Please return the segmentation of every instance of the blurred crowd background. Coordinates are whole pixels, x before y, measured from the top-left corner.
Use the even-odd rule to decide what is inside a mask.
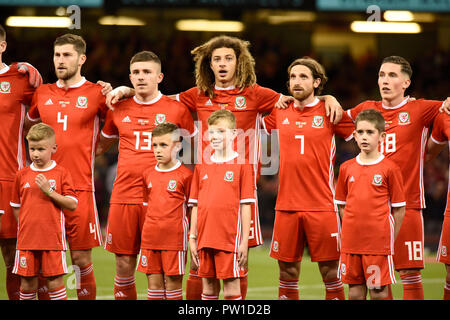
[[[346,110],[367,99],[379,100],[377,81],[378,68],[383,57],[398,52],[410,60],[414,72],[411,86],[407,93],[416,98],[442,100],[450,95],[450,52],[436,41],[428,41],[424,46],[414,38],[407,38],[410,47],[406,48],[400,42],[401,50],[391,49],[377,50],[366,50],[358,55],[352,54],[351,49],[338,51],[316,50],[309,40],[299,33],[294,33],[289,29],[279,36],[270,36],[254,28],[234,35],[251,42],[250,48],[256,62],[257,83],[288,95],[286,86],[287,76],[287,66],[296,58],[307,55],[316,59],[324,65],[329,79],[323,93],[335,96]],[[88,58],[81,73],[90,81],[104,80],[111,83],[113,87],[124,85],[131,86],[128,76],[129,72],[129,61],[133,54],[141,50],[151,50],[158,54],[162,61],[162,68],[165,76],[160,88],[163,94],[174,94],[188,89],[194,86],[194,66],[190,52],[195,47],[217,34],[213,33],[200,34],[189,32],[158,30],[149,32],[147,28],[123,28],[111,27],[107,29],[94,26],[83,27],[73,32],[83,36],[87,42]],[[38,68],[46,82],[55,82],[52,58],[53,41],[56,37],[71,30],[8,29],[8,47],[3,59],[7,63],[14,61],[28,61]],[[424,213],[425,229],[425,244],[431,250],[435,250],[438,242],[446,203],[448,170],[449,166],[448,147],[437,158],[425,166],[425,184],[427,208]],[[95,183],[97,204],[100,218],[103,228],[107,222],[109,198],[114,179],[117,156],[117,148],[113,147],[110,151],[96,159]],[[258,183],[260,216],[266,244],[270,241],[274,216],[274,209],[277,195],[278,175],[262,176]],[[356,155],[357,149],[353,141],[346,143],[338,138],[335,171],[337,175],[340,163]],[[395,38],[391,38],[391,43],[395,43]],[[290,42],[299,42],[295,46]]]

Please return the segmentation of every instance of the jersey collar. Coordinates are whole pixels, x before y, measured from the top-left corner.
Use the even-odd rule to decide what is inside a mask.
[[[33,171],[37,171],[42,172],[49,171],[56,167],[56,163],[53,159],[52,162],[52,163],[48,168],[42,169],[40,169],[35,167],[34,163],[33,162],[30,166],[30,169]]]
[[[144,102],[140,100],[134,96],[133,95],[133,100],[137,103],[143,105],[148,105],[153,104],[160,100],[162,97],[163,96],[161,92],[159,90],[158,93],[157,97],[156,97],[150,101],[146,102]]]
[[[85,77],[83,76],[81,80],[77,83],[70,86],[68,87],[71,88],[76,88],[80,87],[87,81]],[[56,83],[57,87],[59,88],[63,88],[65,87],[60,81],[59,79]]]
[[[215,90],[231,90],[235,89],[235,86],[233,85],[230,86],[225,88],[221,87],[219,87],[216,85],[214,85]]]
[[[2,64],[2,68],[0,70],[0,74],[3,74],[9,71],[10,67],[7,65],[3,63]]]
[[[212,154],[210,159],[211,159],[212,162],[217,163],[225,163],[230,161],[238,157],[240,155],[236,152],[234,152],[229,158],[222,160],[217,160],[214,155],[216,154]]]
[[[356,157],[356,160],[358,164],[363,165],[374,165],[379,163],[386,157],[382,154],[381,153],[377,160],[375,160],[371,162],[362,162],[360,159],[360,155],[359,153]]]
[[[409,96],[407,96],[401,103],[395,106],[391,107],[387,106],[382,103],[382,107],[386,109],[397,109],[401,107],[407,103],[409,99]]]
[[[317,105],[320,101],[316,96],[314,100],[314,101],[304,106],[307,107],[313,107]],[[299,106],[295,104],[295,103],[294,101],[294,106],[295,108],[299,108]]]
[[[181,166],[181,162],[179,159],[176,164],[171,168],[167,169],[162,169],[157,166],[159,165],[155,165],[155,170],[159,172],[170,172],[175,170]]]

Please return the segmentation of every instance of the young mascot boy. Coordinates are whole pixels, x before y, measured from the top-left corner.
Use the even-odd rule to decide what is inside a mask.
[[[51,159],[52,154],[56,152],[55,133],[51,127],[42,122],[31,127],[27,137],[29,145],[29,152],[32,164],[18,172],[15,179],[11,203],[15,215],[18,220],[18,238],[15,264],[13,272],[21,276],[20,300],[35,300],[38,287],[38,276],[40,272],[48,281],[49,296],[51,300],[66,300],[67,298],[63,277],[67,270],[65,251],[67,249],[64,222],[65,218],[63,210],[75,210],[78,202],[70,173]]]
[[[239,278],[243,276],[243,272],[247,262],[248,254],[248,241],[251,215],[250,204],[255,202],[255,192],[254,179],[251,164],[239,163],[239,154],[233,150],[233,142],[236,137],[236,120],[232,112],[226,109],[214,111],[208,119],[208,138],[214,151],[211,157],[211,163],[205,163],[196,165],[193,178],[189,203],[193,204],[191,216],[190,241],[191,256],[193,263],[199,266],[198,274],[202,279],[203,290],[202,295],[202,300],[218,300],[220,288],[220,279],[223,279],[224,297],[230,300],[242,300]]]
[[[395,278],[393,265],[394,241],[397,236],[404,217],[406,201],[401,172],[397,165],[379,152],[379,144],[385,139],[385,121],[380,112],[373,109],[369,109],[361,112],[356,119],[354,137],[361,151],[356,158],[347,161],[341,164],[337,185],[335,201],[339,208],[342,221],[341,256],[340,274],[343,282],[349,284],[349,299],[365,299],[368,288],[371,299],[392,299],[389,295],[389,285],[395,282]]]
[[[144,199],[147,199],[148,206],[142,233],[140,258],[137,270],[146,273],[148,278],[148,300],[182,300],[182,281],[185,270],[186,259],[187,255],[189,226],[188,219],[187,202],[191,184],[192,172],[177,159],[177,154],[181,148],[181,138],[179,129],[174,123],[164,123],[156,126],[152,133],[152,147],[157,162],[156,166],[149,168],[143,172],[144,192]]]

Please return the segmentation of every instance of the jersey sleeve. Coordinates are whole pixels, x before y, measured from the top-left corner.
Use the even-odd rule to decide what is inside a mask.
[[[334,199],[335,204],[340,205],[346,205],[347,191],[348,193],[346,182],[346,172],[345,165],[341,165],[336,186],[335,197],[335,201]]]
[[[347,115],[349,116],[352,122],[355,122],[355,120],[358,114],[363,110],[365,105],[367,101],[365,101],[350,109],[346,110]]]
[[[192,182],[193,175],[192,172],[189,171],[185,176],[183,185],[184,185],[185,198],[188,199],[190,198]]]
[[[119,138],[119,135],[118,130],[114,123],[113,118],[113,112],[112,110],[108,110],[106,114],[106,117],[104,125],[101,132],[102,135],[107,138]]]
[[[394,207],[401,207],[406,206],[406,199],[403,186],[403,180],[400,168],[394,164],[393,165],[390,171],[389,182],[389,190],[391,206]]]
[[[188,108],[187,109],[184,105],[180,105],[181,111],[182,109],[180,116],[180,128],[185,130],[182,130],[182,136],[192,137],[196,135],[198,131],[195,125],[191,114]],[[187,131],[187,134],[183,134],[183,131]]]
[[[77,202],[78,202],[76,191],[75,191],[72,177],[69,171],[68,170],[64,170],[62,178],[62,182],[61,193],[62,195],[73,199]]]
[[[276,129],[276,117],[278,110],[277,108],[274,108],[270,114],[266,116],[261,119],[262,126],[265,131],[267,134],[271,134],[272,129]]]
[[[255,193],[255,184],[253,172],[251,165],[246,164],[241,166],[240,191],[241,189],[240,199],[240,203],[252,203],[256,202]]]
[[[142,183],[143,201],[143,205],[147,206],[148,205],[148,201],[149,195],[151,191],[152,186],[149,181],[148,178],[147,170],[145,170],[142,176]]]
[[[20,172],[18,172],[15,177],[13,185],[12,193],[11,195],[10,206],[14,208],[20,208],[21,204],[20,197]]]
[[[194,87],[187,90],[176,95],[176,100],[182,103],[192,112],[196,112],[197,110],[196,104],[199,91],[197,87]]]
[[[353,122],[349,115],[345,112],[343,112],[343,114],[342,118],[339,123],[335,126],[335,132],[338,136],[343,138],[347,141],[351,140],[353,137],[353,133],[355,129],[354,123]]]
[[[439,110],[442,105],[443,105],[443,101],[429,100],[423,100],[423,106],[420,106],[422,111],[423,111],[423,115],[422,118],[426,127],[430,127],[433,123],[434,119],[439,115]]]
[[[198,202],[199,181],[199,168],[197,164],[194,169],[194,172],[192,177],[190,189],[189,194],[188,203],[191,205],[197,204]]]
[[[432,132],[430,137],[435,143],[439,144],[443,144],[447,143],[448,139],[445,135],[444,131],[445,127],[445,124],[444,117],[448,117],[448,115],[444,113],[441,113],[436,119],[434,123]]]
[[[258,103],[257,107],[259,112],[262,113],[266,113],[271,112],[274,108],[275,104],[277,103],[281,96],[281,94],[276,92],[273,90],[265,87],[257,86],[256,87],[256,94],[258,98]]]
[[[37,104],[38,102],[38,90],[35,90],[35,91],[31,99],[30,106],[30,108],[27,113],[27,117],[30,121],[35,122],[39,121],[40,120],[40,116]]]
[[[99,104],[98,111],[98,115],[100,118],[101,119],[105,119],[108,111],[109,109],[106,104],[106,97],[100,92],[99,91],[98,102],[98,106]]]
[[[28,71],[24,74],[20,73],[17,68],[19,64],[15,62],[10,65],[12,69],[20,74],[21,81],[20,82],[21,87],[22,97],[21,103],[27,106],[31,105],[32,98],[34,93],[36,89],[30,84],[30,80],[29,79],[30,75]],[[37,73],[40,77],[39,73],[35,67],[27,63],[23,63],[25,64],[36,70]]]

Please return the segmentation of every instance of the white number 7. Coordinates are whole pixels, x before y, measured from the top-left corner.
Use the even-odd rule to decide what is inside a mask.
[[[304,135],[295,135],[295,139],[300,139],[300,154],[304,154]]]

